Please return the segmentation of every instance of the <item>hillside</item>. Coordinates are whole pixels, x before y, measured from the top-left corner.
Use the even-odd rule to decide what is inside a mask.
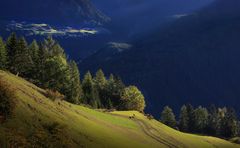
[[[16,103],[12,117],[0,125],[0,145],[4,147],[23,147],[27,146],[32,147],[36,146],[43,147],[63,147],[64,145],[67,147],[144,147],[171,147],[175,148],[182,147],[193,147],[206,148],[223,147],[236,148],[240,146],[231,143],[217,138],[200,136],[182,133],[168,127],[155,120],[150,120],[141,114],[135,111],[106,113],[94,110],[81,106],[70,104],[64,101],[52,101],[44,96],[45,91],[22,79],[6,72],[0,71],[1,84],[5,83],[14,90],[16,97],[13,101]],[[133,119],[129,119],[133,114],[137,116]]]

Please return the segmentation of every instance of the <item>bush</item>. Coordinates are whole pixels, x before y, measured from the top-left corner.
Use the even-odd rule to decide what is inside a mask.
[[[130,86],[126,88],[125,88],[121,96],[121,102],[120,109],[123,110],[135,110],[140,112],[144,112],[143,111],[145,107],[145,99],[140,90],[135,86]]]
[[[15,97],[14,89],[10,88],[8,84],[1,79],[0,80],[0,122],[2,122],[9,117],[12,113],[14,106],[13,100]]]
[[[145,115],[149,120],[153,120],[154,118],[151,114],[147,114]]]
[[[237,137],[230,139],[230,142],[238,144],[240,144],[240,137]]]
[[[54,101],[57,100],[64,100],[65,96],[60,93],[57,91],[53,91],[49,89],[46,90],[46,95],[44,95],[48,98],[49,98]]]

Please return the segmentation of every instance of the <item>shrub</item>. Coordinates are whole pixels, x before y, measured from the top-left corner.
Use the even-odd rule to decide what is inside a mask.
[[[120,109],[123,110],[135,110],[140,112],[144,112],[143,111],[145,107],[145,99],[140,90],[135,86],[130,86],[126,88],[125,88],[121,96],[121,105]]]
[[[2,122],[11,115],[13,110],[14,106],[13,100],[15,97],[14,89],[13,89],[5,82],[0,78],[0,122]]]
[[[238,144],[240,144],[240,137],[237,137],[230,139],[230,142]]]
[[[151,114],[147,114],[145,115],[149,120],[153,120],[154,118]]]
[[[46,95],[45,96],[50,99],[54,101],[57,100],[64,100],[65,96],[58,92],[59,91],[55,91],[48,89],[46,91]]]

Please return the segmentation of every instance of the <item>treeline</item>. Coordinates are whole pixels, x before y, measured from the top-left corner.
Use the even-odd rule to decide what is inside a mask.
[[[161,115],[161,122],[173,128],[178,129],[183,132],[194,133],[213,136],[224,138],[232,138],[240,135],[240,123],[237,117],[235,110],[232,108],[218,108],[214,105],[212,105],[208,108],[205,108],[200,106],[196,108],[195,108],[190,104],[182,106],[180,111],[179,120],[177,121],[172,109],[170,107],[166,106],[162,112]]]
[[[144,98],[140,91],[134,86],[126,87],[119,77],[112,75],[106,78],[102,70],[99,70],[94,77],[88,72],[86,73],[82,82],[80,78],[80,73],[76,62],[72,60],[68,60],[63,48],[51,36],[41,42],[34,41],[30,44],[28,44],[24,37],[18,38],[14,32],[4,42],[2,38],[0,38],[0,69],[9,71],[14,74],[22,77],[42,88],[51,90],[55,92],[59,92],[64,95],[64,99],[72,103],[78,104],[82,103],[87,104],[95,108],[101,108],[125,110],[134,110],[143,111],[145,107],[145,103]]]

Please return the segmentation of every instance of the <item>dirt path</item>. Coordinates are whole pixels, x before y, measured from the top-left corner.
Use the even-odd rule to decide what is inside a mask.
[[[132,118],[134,119],[130,119],[137,123],[145,134],[153,139],[169,148],[186,148],[186,146],[182,143],[178,141],[174,138],[170,136],[168,136],[168,140],[167,140],[162,137],[161,136],[162,133],[161,133],[156,129],[150,125],[139,119],[135,118]],[[111,114],[111,115],[120,116],[118,117],[129,118],[126,116],[122,115]],[[171,140],[171,142],[168,141]]]
[[[164,139],[160,136],[158,131],[152,127],[148,125],[144,122],[140,120],[136,119],[133,120],[140,126],[144,133],[153,139],[157,141],[162,144],[166,145],[166,147],[173,148],[177,148],[179,147],[171,143]],[[159,134],[156,134],[157,133]]]

